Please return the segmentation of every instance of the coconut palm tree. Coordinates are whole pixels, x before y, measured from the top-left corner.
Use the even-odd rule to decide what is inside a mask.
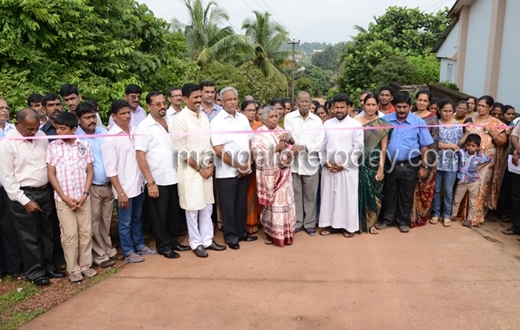
[[[284,69],[290,62],[291,51],[281,50],[282,45],[289,41],[287,30],[281,25],[269,19],[271,15],[267,12],[261,13],[257,11],[252,11],[255,15],[254,19],[249,18],[244,21],[242,28],[245,32],[250,44],[252,55],[251,61],[256,66],[261,69],[266,77],[272,77],[284,85],[287,83],[287,77]]]
[[[231,26],[222,26],[230,18],[224,9],[220,8],[216,2],[212,0],[207,2],[207,6],[202,0],[182,0],[188,11],[190,19],[189,24],[183,24],[174,18],[172,21],[172,29],[183,32],[186,38],[189,51],[192,58],[196,60],[199,66],[202,67],[211,63],[221,63],[231,58],[236,57],[234,53],[246,50],[245,44],[247,40],[245,36],[235,34]]]

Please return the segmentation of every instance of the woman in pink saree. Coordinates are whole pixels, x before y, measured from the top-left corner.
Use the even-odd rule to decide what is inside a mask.
[[[288,146],[295,143],[291,136],[278,126],[278,113],[273,106],[268,106],[263,109],[262,117],[264,125],[257,129],[252,140],[252,150],[256,166],[257,191],[259,204],[263,206],[260,219],[266,238],[265,243],[282,247],[293,243],[295,231],[296,218],[291,173],[291,167],[292,155]]]

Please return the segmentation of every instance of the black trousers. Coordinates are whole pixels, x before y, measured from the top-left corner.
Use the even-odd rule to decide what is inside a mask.
[[[414,192],[417,181],[417,177],[419,168],[408,163],[395,163],[393,170],[385,175],[385,194],[383,200],[383,207],[384,211],[383,222],[388,225],[392,225],[396,221],[399,226],[410,226],[411,222],[410,215],[413,204]]]
[[[512,186],[511,195],[512,204],[511,209],[511,216],[510,221],[511,219],[512,227],[514,232],[520,234],[520,174],[510,173],[511,177],[511,188]]]
[[[5,273],[14,274],[20,274],[23,272],[23,268],[21,252],[12,217],[11,212],[8,205],[9,199],[4,188],[0,186],[0,275]]]
[[[231,178],[216,179],[223,224],[224,239],[227,244],[236,243],[242,238],[246,236],[247,208],[247,189],[249,182],[249,175],[239,178],[235,177]]]
[[[512,174],[507,168],[507,163],[506,168],[504,174],[500,189],[500,193],[498,201],[497,209],[497,213],[501,215],[507,214],[511,211],[512,207],[512,200],[511,196],[512,192]]]
[[[27,197],[32,201],[36,202],[43,211],[38,213],[28,213],[22,205],[17,202],[9,201],[9,205],[14,221],[14,225],[20,245],[25,274],[29,280],[33,280],[39,277],[44,276],[46,272],[54,271],[54,267],[52,263],[53,251],[53,234],[52,213],[55,212],[55,204],[52,187],[49,183],[46,189],[38,190],[34,190],[22,189]]]
[[[154,236],[156,241],[156,247],[159,253],[163,253],[172,250],[173,246],[177,244],[180,233],[180,225],[182,218],[185,218],[184,210],[180,207],[178,191],[178,184],[166,186],[158,186],[159,192],[159,198],[151,198],[148,194],[148,188],[145,192],[147,197],[151,232]]]

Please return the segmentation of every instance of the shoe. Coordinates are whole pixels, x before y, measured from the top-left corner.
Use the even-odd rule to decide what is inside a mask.
[[[55,278],[64,278],[65,276],[65,274],[60,272],[53,271],[45,273],[45,276],[50,279]]]
[[[89,268],[86,270],[81,272],[82,275],[88,278],[91,278],[97,275],[97,271],[93,270],[95,269]]]
[[[34,280],[33,281],[34,284],[40,286],[46,285],[50,285],[51,283],[49,279],[47,277],[43,276],[41,277],[39,277]]]
[[[250,242],[255,241],[259,238],[256,236],[251,236],[247,235],[240,239],[240,241]]]
[[[316,229],[312,228],[306,228],[305,230],[308,235],[311,236],[316,236],[317,234]]]
[[[467,220],[463,222],[463,226],[470,228],[472,227],[472,222],[471,220]]]
[[[228,246],[232,249],[237,250],[241,247],[240,246],[238,242],[234,243],[229,243]]]
[[[451,225],[451,220],[447,218],[446,217],[443,221],[444,228],[445,227],[450,227]]]
[[[402,233],[406,233],[410,232],[410,227],[405,225],[401,226],[400,225],[400,230]]]
[[[175,243],[177,244],[173,244],[172,250],[183,252],[181,251],[187,251],[191,249],[189,246],[183,245],[177,242]]]
[[[101,268],[107,268],[115,265],[114,261],[113,261],[109,259],[110,260],[106,260],[100,263],[99,266]]]
[[[384,223],[383,223],[376,225],[376,229],[381,230],[387,229],[388,227],[388,225]]]
[[[208,249],[216,251],[221,251],[226,250],[227,247],[226,246],[217,244],[215,241],[211,241],[213,242],[205,249]]]
[[[199,245],[193,252],[195,253],[197,257],[204,258],[208,257],[208,253],[207,252],[202,245]]]
[[[439,219],[439,218],[435,216],[433,217],[429,220],[430,224],[437,224]]]
[[[172,250],[170,250],[160,253],[162,255],[167,258],[173,259],[174,258],[179,258],[180,256],[179,254]]]

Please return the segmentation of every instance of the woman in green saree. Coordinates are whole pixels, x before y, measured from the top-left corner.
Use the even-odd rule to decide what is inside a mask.
[[[365,96],[364,105],[365,114],[355,118],[365,127],[364,132],[364,163],[360,165],[359,204],[360,232],[365,231],[376,235],[378,232],[375,226],[378,219],[382,204],[384,181],[384,166],[386,158],[386,152],[389,134],[392,126],[389,122],[379,117],[377,109],[379,102],[378,97],[371,93]],[[374,129],[367,129],[372,126]]]

